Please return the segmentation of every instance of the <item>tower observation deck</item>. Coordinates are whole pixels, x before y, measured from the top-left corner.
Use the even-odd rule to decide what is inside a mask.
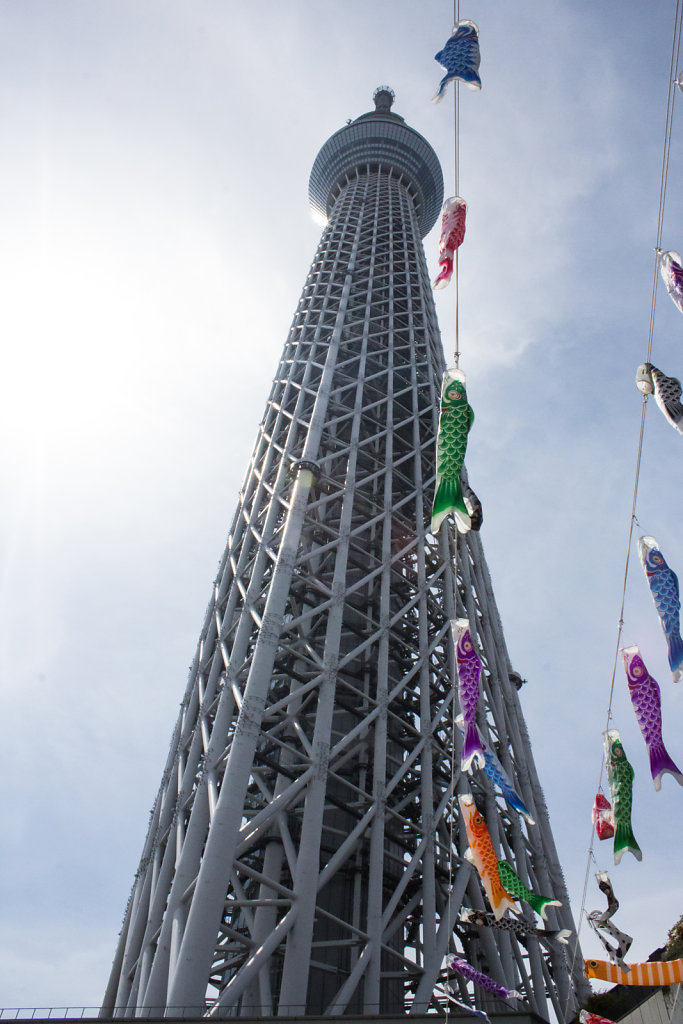
[[[309,188],[312,208],[327,219],[277,368],[211,596],[124,920],[102,1016],[408,1015],[443,1011],[446,999],[445,955],[453,951],[524,998],[508,1005],[462,979],[450,981],[459,1000],[482,1009],[571,1016],[582,978],[568,967],[574,950],[553,938],[559,928],[574,929],[557,856],[479,535],[457,535],[449,523],[430,533],[443,353],[421,239],[438,217],[444,188],[438,160],[427,142],[390,109],[394,94],[384,87],[375,93],[375,110],[349,123],[327,141],[314,162]],[[461,921],[461,909],[486,907],[479,877],[464,856],[467,842],[456,796],[469,788],[487,822],[498,856],[507,860],[530,888],[564,902],[548,910],[549,937],[536,934],[531,909],[522,912],[531,929],[526,935]],[[466,616],[483,665],[477,723],[536,821],[533,827],[511,809],[483,772],[460,773],[456,675],[450,619]]]
[[[424,237],[435,224],[443,201],[443,178],[439,162],[432,148],[421,135],[406,125],[404,119],[391,111],[394,95],[387,87],[380,87],[374,92],[375,110],[360,116],[331,136],[318,153],[311,172],[309,183],[309,198],[313,211],[327,219],[343,188],[348,184],[350,176],[382,169],[393,176],[399,176],[413,200],[420,227],[420,236]]]

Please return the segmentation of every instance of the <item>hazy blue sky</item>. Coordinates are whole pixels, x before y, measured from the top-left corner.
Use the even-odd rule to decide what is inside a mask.
[[[453,192],[452,100],[430,104],[442,72],[432,58],[451,32],[450,0],[344,0],[243,3],[227,0],[0,0],[0,325],[4,354],[0,391],[0,532],[3,836],[0,1005],[94,1005],[100,1001],[206,603],[273,372],[319,235],[307,209],[307,176],[320,145],[347,120],[371,108],[374,87],[387,83],[397,92],[395,109],[433,144]],[[616,639],[640,412],[633,378],[646,350],[674,1],[598,0],[461,0],[461,15],[480,24],[483,90],[461,95],[461,193],[469,203],[467,235],[461,254],[461,360],[476,418],[467,453],[470,479],[485,506],[482,536],[514,666],[528,681],[521,696],[576,917],[579,913]],[[592,873],[607,867],[621,906],[614,923],[635,937],[631,959],[646,959],[682,913],[683,790],[668,776],[656,794],[619,663],[613,717],[636,773],[633,824],[645,858],[612,865],[611,843],[595,844],[587,909],[605,907]],[[683,441],[649,403],[636,533],[656,535],[670,564],[683,574],[681,519]],[[683,767],[683,685],[672,685],[658,622],[636,555],[628,582],[623,642],[637,642],[663,693],[665,742]],[[677,94],[663,246],[683,250],[683,95]],[[683,376],[683,319],[659,284],[652,359],[667,374]],[[452,350],[453,294],[449,288],[436,297],[446,351]],[[601,948],[584,926],[584,952],[600,956]],[[426,239],[428,264],[436,266],[437,238]]]

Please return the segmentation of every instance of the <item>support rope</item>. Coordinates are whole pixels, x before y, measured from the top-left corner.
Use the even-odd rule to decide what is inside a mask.
[[[459,196],[459,81],[456,77],[454,84],[454,176],[455,196]],[[455,336],[454,363],[455,369],[459,367],[460,348],[459,343],[459,246],[454,253],[455,265],[454,271],[455,281]],[[460,0],[453,0],[453,13],[454,31],[460,20]]]
[[[454,682],[451,704],[451,735],[450,798],[449,835],[448,884],[446,913],[450,915],[450,909],[453,885],[454,835],[454,826],[456,795],[456,770],[455,766],[456,758],[455,734],[456,730],[456,711],[455,686]],[[457,530],[456,532],[455,545],[453,562],[454,582],[454,603],[453,614],[457,618]],[[450,962],[447,958],[446,971],[446,988],[447,996],[450,989],[451,973]],[[447,997],[445,1011],[446,1020],[448,1023],[450,1002]],[[457,660],[454,666],[454,670],[457,676]],[[450,938],[446,948],[450,945]]]
[[[669,87],[667,101],[665,135],[660,182],[660,195],[656,237],[650,317],[646,362],[650,362],[653,338],[657,287],[657,274],[661,250],[661,239],[662,235],[671,143],[671,131],[673,119],[676,84],[675,74],[680,58],[681,32],[683,17],[683,8],[681,4],[681,0],[677,0],[669,75]]]
[[[653,277],[652,284],[646,362],[650,362],[653,342],[657,286],[657,274],[660,255],[668,174],[676,81],[675,74],[680,56],[683,0],[677,0],[674,22],[663,151]],[[630,562],[634,524],[638,523],[636,511],[643,445],[647,397],[644,393],[641,405],[641,414],[637,448],[631,509],[615,650],[610,685],[605,727],[605,733],[610,729],[616,672],[624,622],[625,599]],[[591,861],[595,861],[594,848],[596,832],[591,820],[590,842],[588,850],[581,905],[577,929],[577,937],[571,967],[572,978],[579,947],[579,939],[586,911],[587,892]],[[603,750],[596,793],[600,793],[605,767],[605,756]],[[569,1005],[569,992],[564,1016],[567,1017]]]
[[[456,748],[456,711],[455,688],[456,684],[454,679],[454,689],[451,705],[451,774],[450,783],[451,791],[449,833],[448,889],[447,914],[449,910],[453,887],[454,823],[455,818],[456,786],[455,754]],[[459,82],[457,77],[454,82],[454,173],[455,195],[459,195]],[[454,366],[459,368],[459,279],[458,248],[456,248],[454,273],[455,279],[455,333]],[[458,558],[458,534],[456,528],[453,564],[454,608],[454,617],[457,617],[458,585],[457,580]],[[453,0],[453,31],[460,20],[460,0]],[[450,961],[447,960],[445,981],[447,996],[450,989],[451,974]],[[446,1024],[449,1022],[450,1002],[447,997],[445,1011]],[[454,668],[457,677],[457,663]]]

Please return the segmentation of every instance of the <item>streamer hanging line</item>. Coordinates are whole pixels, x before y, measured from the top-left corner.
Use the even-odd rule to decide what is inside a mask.
[[[456,797],[456,747],[455,743],[456,715],[455,684],[452,695],[451,748],[451,778],[449,855],[448,868],[448,892],[450,901],[453,887],[453,864]],[[464,238],[466,206],[461,210],[461,224],[457,219],[460,211],[453,209],[454,237],[446,239],[458,243],[454,245],[455,258],[456,320],[455,367],[458,367],[459,354],[458,347],[457,307],[458,301],[458,249]],[[455,196],[458,197],[458,129],[457,110],[459,95],[459,80],[454,81],[454,123]],[[454,613],[457,617],[457,531],[456,533],[453,571],[454,587]],[[448,957],[445,982],[446,992],[450,991],[452,964]],[[454,30],[459,21],[459,0],[454,0],[453,20]],[[445,213],[442,219],[441,239],[445,235]],[[446,1020],[448,1024],[450,1002],[446,1001]],[[439,261],[441,265],[441,253],[448,254],[447,247],[442,250],[440,241],[440,257]],[[449,274],[453,274],[453,259],[451,255]],[[447,263],[444,269],[449,272]]]
[[[454,82],[454,182],[455,194],[445,201],[442,212],[442,222],[440,244],[440,272],[433,285],[435,289],[441,288],[450,282],[455,269],[455,326],[454,367],[458,369],[460,352],[459,335],[459,248],[464,237],[466,204],[460,195],[459,182],[459,89],[461,80],[471,89],[481,89],[479,73],[480,58],[478,28],[474,22],[460,19],[460,9],[459,0],[454,0],[453,15],[454,24],[452,33],[443,48],[434,57],[446,70],[446,75],[442,78],[434,101],[441,101],[450,80]]]
[[[482,519],[480,502],[461,478],[468,433],[475,416],[467,403],[464,376],[459,370],[459,275],[458,252],[465,235],[466,202],[459,196],[459,84],[461,76],[469,76],[471,82],[478,79],[479,52],[476,26],[468,23],[461,28],[459,0],[453,0],[453,30],[447,43],[435,58],[447,70],[435,99],[440,99],[449,80],[454,80],[454,161],[455,195],[443,203],[439,249],[439,272],[433,284],[435,291],[447,286],[455,274],[455,322],[454,371],[444,373],[437,440],[437,478],[432,517],[432,533],[439,529],[443,518],[451,512],[455,513],[457,527],[453,564],[454,593],[453,598],[454,617],[458,616],[458,532],[480,527]],[[449,901],[453,890],[455,838],[455,820],[458,809],[456,792],[459,773],[456,763],[456,683],[455,678],[452,690],[448,885]],[[448,1023],[451,1001],[461,1009],[465,1008],[452,993],[451,982],[454,966],[450,956],[446,961],[444,989],[446,995],[445,1016]],[[487,1015],[469,1010],[485,1020]],[[454,655],[457,639],[454,634]]]
[[[480,528],[482,521],[481,504],[466,482],[463,467],[467,436],[474,417],[466,401],[465,376],[459,368],[460,351],[459,336],[459,249],[465,234],[466,201],[457,194],[459,185],[459,84],[461,80],[472,88],[478,89],[482,86],[478,72],[480,58],[477,26],[472,21],[460,19],[459,0],[454,0],[453,14],[454,26],[446,44],[434,57],[446,71],[434,100],[440,100],[449,82],[454,82],[454,170],[456,195],[446,199],[443,205],[439,251],[439,272],[433,284],[435,290],[445,287],[455,274],[455,339],[453,365],[446,370],[443,377],[437,443],[437,478],[432,517],[431,532],[435,535],[446,515],[454,514],[459,533]]]
[[[456,79],[454,89],[454,183],[455,197],[459,197],[460,193],[459,188],[459,81]],[[459,368],[460,347],[459,342],[459,246],[455,251],[455,333],[454,356],[454,367]],[[460,5],[459,0],[454,0],[454,27],[460,22]],[[465,203],[463,215],[463,238],[464,236],[464,220],[466,209]]]
[[[659,268],[670,155],[675,93],[678,82],[676,74],[680,57],[683,10],[683,0],[677,0],[675,12],[670,63],[658,211],[647,346],[645,364],[649,367],[651,363],[655,317],[657,285],[657,272]],[[622,643],[625,601],[631,553],[634,526],[637,522],[636,511],[643,447],[645,416],[648,395],[652,392],[643,378],[644,367],[639,367],[637,384],[642,394],[640,425],[637,444],[631,509],[615,649],[609,692],[604,735],[610,734],[610,728],[617,663]],[[579,945],[578,941],[586,912],[587,891],[591,863],[594,859],[595,828],[591,821],[591,831],[577,932],[577,942],[572,960],[571,969],[573,975]],[[606,758],[603,752],[596,793],[601,794]],[[565,1011],[570,1006],[568,996]],[[599,961],[585,961],[594,965]]]

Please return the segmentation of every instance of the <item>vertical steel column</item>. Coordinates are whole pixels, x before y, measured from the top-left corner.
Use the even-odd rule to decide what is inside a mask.
[[[220,793],[207,839],[191,906],[183,933],[168,997],[170,1006],[199,1007],[203,1005],[207,975],[219,925],[255,750],[260,737],[260,728],[277,648],[311,486],[314,479],[310,469],[300,468],[293,486],[283,537],[269,590],[264,613]],[[313,462],[318,458],[321,435],[327,418],[327,409],[352,277],[353,255],[345,282],[303,451],[302,463]]]

